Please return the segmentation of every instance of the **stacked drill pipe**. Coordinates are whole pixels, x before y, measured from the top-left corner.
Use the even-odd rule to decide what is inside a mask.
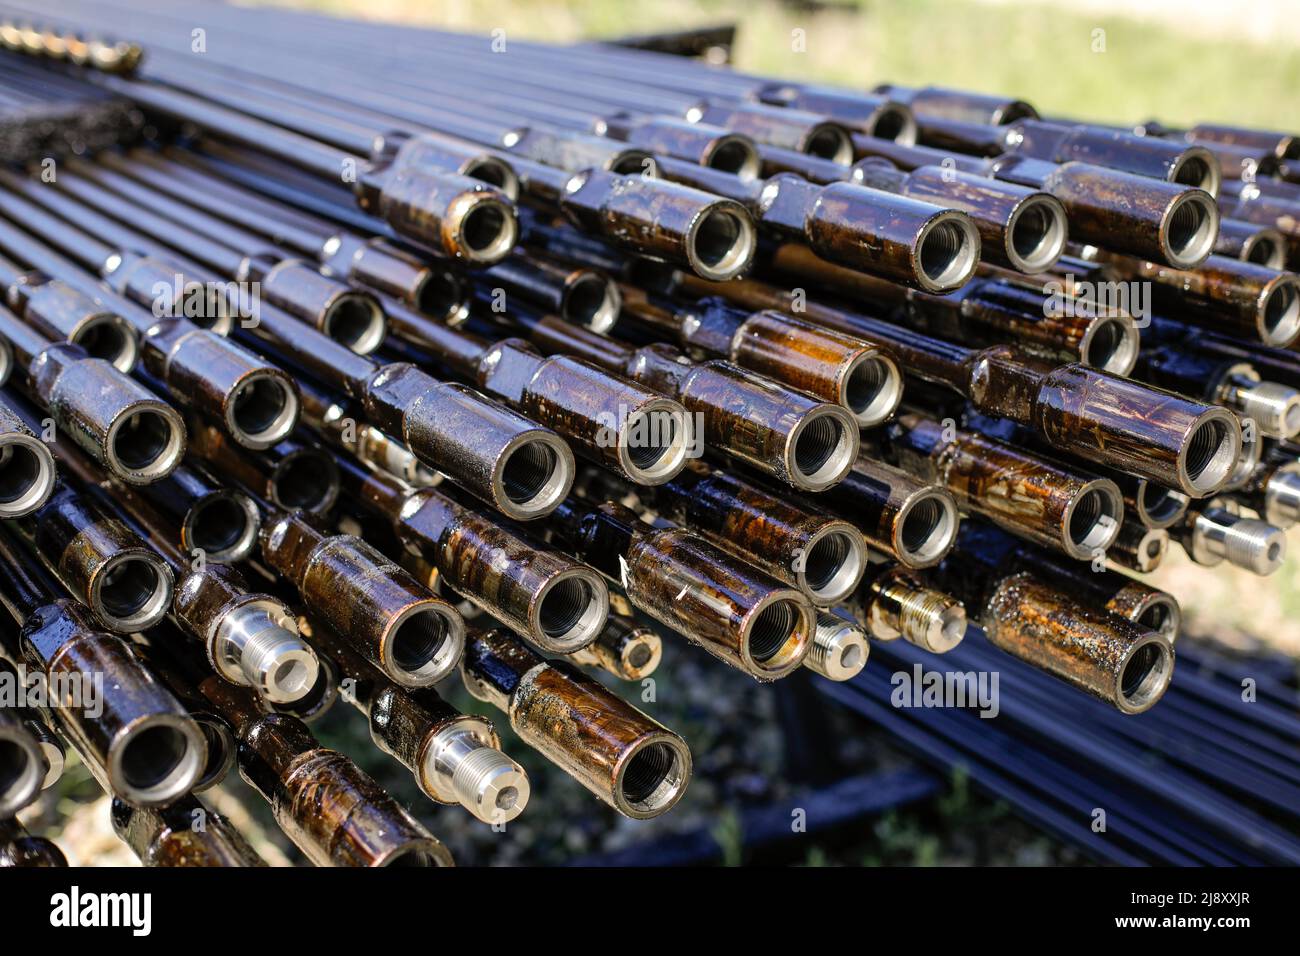
[[[1111,806],[1120,836],[1097,853],[1111,862],[1241,862],[1292,858],[1294,846],[1252,815],[1235,820],[1224,793],[1271,814],[1293,808],[1298,776],[1265,771],[1296,733],[1275,711],[1223,714],[1234,688],[1173,669],[1181,615],[1175,597],[1141,582],[1176,545],[1198,565],[1276,571],[1300,511],[1300,286],[1294,276],[1294,142],[1279,134],[1212,128],[1137,131],[1050,120],[1015,98],[885,85],[869,93],[747,75],[635,49],[509,42],[509,56],[491,55],[489,40],[265,10],[201,7],[210,53],[189,53],[194,6],[73,0],[54,16],[22,0],[0,6],[0,93],[48,82],[51,95],[138,111],[147,142],[60,158],[55,172],[0,170],[0,380],[0,569],[6,606],[24,631],[2,645],[11,670],[106,672],[102,716],[56,699],[45,714],[0,710],[0,818],[11,816],[57,776],[64,735],[114,798],[113,829],[146,865],[260,866],[241,835],[196,798],[236,767],[314,864],[450,863],[445,848],[350,760],[321,746],[306,726],[340,698],[362,714],[374,746],[406,768],[423,797],[502,828],[542,799],[485,717],[457,712],[432,685],[452,673],[530,746],[617,814],[641,820],[669,812],[692,778],[689,742],[625,700],[617,684],[653,674],[666,644],[685,643],[762,682],[812,669],[835,697],[872,716],[932,762],[970,764],[976,784],[1005,791],[1039,825],[1064,832],[1080,807]],[[888,672],[933,656],[1009,676],[1001,725],[960,712],[888,709]],[[1219,745],[1240,730],[1251,751],[1210,753],[1177,729],[1190,720]],[[1174,804],[1184,791],[1189,833],[1141,808],[1142,794]],[[0,859],[58,860],[4,829]],[[1259,179],[1245,186],[1224,173],[1248,159]],[[134,36],[114,38],[125,16],[147,7]],[[1140,780],[1148,750],[1164,750],[1166,765]],[[1103,283],[1144,295],[1112,302]],[[1272,708],[1287,687],[1260,685]]]
[[[268,303],[259,303],[240,329],[253,343],[267,343],[273,357],[305,370],[363,404],[369,419],[390,433],[400,435],[415,453],[458,480],[511,517],[532,518],[545,514],[564,494],[572,480],[573,454],[556,434],[462,386],[442,384],[408,363],[382,364],[340,345],[303,321]],[[143,238],[138,231],[94,217],[96,227],[136,242]],[[63,219],[61,227],[69,242],[86,236]],[[29,193],[48,201],[52,192],[34,184]],[[131,203],[129,215],[145,215],[147,211]],[[70,216],[85,210],[78,202],[67,211]],[[60,220],[43,216],[41,222],[52,220],[55,228],[60,228]],[[176,232],[189,232],[177,224]]]
[[[182,488],[174,493],[188,509],[178,528],[135,495],[123,495],[100,470],[76,452],[67,448],[59,455],[62,466],[86,487],[93,488],[109,510],[165,561],[175,581],[165,608],[179,628],[202,646],[211,669],[232,683],[251,687],[269,703],[289,703],[303,698],[315,682],[318,663],[311,649],[299,638],[290,610],[271,595],[250,591],[242,575],[221,560],[247,559],[251,554],[260,528],[260,515],[252,501],[233,498],[237,509],[230,514],[242,553],[223,555],[185,546],[193,543],[193,519],[212,506],[213,497],[231,493],[208,486],[202,499],[189,498],[190,489]],[[183,694],[186,681],[182,675],[177,682]]]
[[[726,284],[684,280],[693,291],[712,292],[744,307],[794,312],[839,331],[867,336],[891,350],[910,376],[964,396],[978,411],[1022,424],[1062,455],[1073,455],[1123,470],[1198,497],[1215,492],[1227,481],[1241,449],[1241,427],[1237,416],[1225,408],[1200,402],[1076,363],[1057,367],[1009,344],[979,349],[961,346],[858,313],[817,302],[794,303],[790,291],[751,278]]]
[[[121,142],[129,142],[139,135],[141,115],[126,99],[68,80],[45,81],[17,69],[0,69],[0,158],[7,162],[23,162],[32,156],[53,157],[94,149],[106,148]]]
[[[21,629],[16,639],[4,646],[5,657],[42,675],[57,692],[47,696],[44,708],[105,790],[138,805],[166,805],[191,789],[198,780],[207,756],[204,737],[196,723],[150,671],[136,658],[125,639],[99,629],[86,607],[61,595],[62,590],[6,532],[0,543],[0,571],[4,576],[3,600],[6,609]]]
[[[233,321],[229,311],[178,266],[103,243],[35,205],[10,194],[5,212],[20,219],[0,222],[0,249],[30,265],[38,261],[41,268],[14,277],[5,290],[13,311],[46,337],[67,337],[91,351],[75,330],[102,325],[113,331],[93,337],[101,343],[138,336],[145,382],[155,382],[176,404],[215,421],[235,443],[249,449],[266,449],[289,435],[298,419],[298,399],[288,374],[225,338]],[[91,353],[109,360],[120,355],[125,346]]]

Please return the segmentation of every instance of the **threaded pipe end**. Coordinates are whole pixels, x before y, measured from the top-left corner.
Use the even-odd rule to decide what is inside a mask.
[[[469,751],[457,761],[451,777],[452,787],[458,801],[481,821],[489,823],[504,823],[517,817],[527,804],[530,792],[528,779],[524,769],[504,753],[491,747],[479,747]]]

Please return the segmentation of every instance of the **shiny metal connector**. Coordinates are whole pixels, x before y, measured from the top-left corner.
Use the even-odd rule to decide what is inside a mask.
[[[920,580],[901,570],[894,570],[879,576],[870,583],[868,603],[864,609],[865,623],[871,636],[881,640],[892,640],[900,637],[917,646],[935,653],[944,653],[956,647],[964,637],[967,629],[967,618],[964,606],[954,597],[925,585]]]
[[[868,636],[865,630],[854,622],[829,612],[819,612],[812,646],[804,662],[804,666],[827,679],[839,682],[850,680],[863,670],[867,663],[869,654]]]
[[[1264,521],[1244,516],[1237,505],[1228,499],[1216,499],[1189,520],[1179,537],[1189,556],[1198,564],[1211,567],[1226,561],[1235,566],[1262,576],[1273,574],[1281,565],[1286,555],[1286,538],[1282,530]]]
[[[526,807],[530,794],[529,778],[521,766],[495,746],[490,736],[483,733],[484,722],[479,718],[468,717],[440,730],[429,742],[424,757],[424,776],[434,789],[436,799],[458,803],[484,823],[501,824],[517,818]]]

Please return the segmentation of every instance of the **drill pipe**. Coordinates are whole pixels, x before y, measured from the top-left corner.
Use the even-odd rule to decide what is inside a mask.
[[[1071,239],[1184,269],[1193,268],[1209,255],[1215,242],[1220,215],[1213,196],[1200,188],[1148,178],[1084,162],[1053,163],[1014,154],[990,159],[956,156],[939,149],[903,146],[886,140],[860,141],[865,157],[885,159],[905,170],[936,165],[1048,192],[1065,206]]]
[[[16,819],[0,819],[0,868],[9,867],[68,867],[68,861],[57,845],[47,839],[29,834]]]
[[[1098,254],[1097,258],[1124,280],[1150,282],[1153,305],[1189,324],[1211,329],[1242,340],[1252,339],[1270,347],[1287,348],[1300,339],[1300,276],[1253,263],[1217,255],[1211,256],[1192,270],[1181,270],[1109,254]]]
[[[266,302],[295,316],[359,354],[370,354],[382,344],[386,329],[384,313],[373,295],[353,288],[332,275],[300,259],[285,256],[278,249],[255,234],[224,222],[194,207],[156,192],[119,171],[109,156],[96,165],[77,160],[68,163],[72,174],[59,177],[60,188],[90,206],[138,229],[144,229],[224,278],[254,288]]]
[[[215,215],[317,262],[341,278],[391,296],[422,313],[451,320],[464,316],[463,282],[455,269],[397,247],[383,235],[373,238],[267,198],[207,172],[190,153],[169,148],[160,153],[132,150],[118,167],[158,191]],[[375,225],[384,231],[384,224],[376,219]]]
[[[116,515],[93,497],[61,479],[46,505],[11,528],[29,542],[33,551],[63,585],[92,612],[100,625],[115,633],[127,634],[149,629],[165,616],[173,594],[173,574],[165,559]]]
[[[583,359],[566,356],[543,356],[528,341],[509,337],[496,341],[412,315],[407,322],[407,336],[419,352],[431,354],[435,360],[495,398],[562,436],[586,457],[614,468],[637,485],[655,485],[669,480],[681,470],[694,446],[691,418],[680,403],[636,381],[624,377]]]
[[[122,372],[129,373],[134,369],[140,353],[139,333],[125,319],[100,305],[94,299],[65,282],[36,270],[25,270],[8,258],[0,256],[0,285],[4,290],[4,298],[13,312],[35,331],[48,339],[80,346],[90,357],[105,360]]]
[[[139,808],[116,799],[111,804],[110,817],[113,830],[145,867],[262,867],[266,865],[238,831],[222,816],[192,796],[188,796],[166,807]]]
[[[507,630],[471,631],[460,673],[469,693],[506,713],[516,734],[616,811],[633,819],[649,819],[667,812],[681,798],[691,777],[691,755],[685,741],[565,661],[545,661]]]
[[[692,363],[677,349],[662,344],[633,349],[554,317],[528,318],[517,310],[516,317],[525,320],[530,339],[544,352],[575,355],[629,377],[661,393],[677,398],[697,419],[694,435],[703,448],[731,457],[800,490],[817,491],[832,486],[845,476],[857,454],[859,439],[857,421],[842,405],[819,402],[723,360]]]
[[[875,308],[892,311],[896,321],[930,335],[976,347],[1013,344],[1049,361],[1081,363],[1120,375],[1130,374],[1139,352],[1139,335],[1134,318],[1113,307],[1104,308],[1062,292],[1053,298],[1051,281],[1038,285],[1004,276],[980,275],[958,291],[945,296],[931,296],[911,291],[813,259],[799,246],[784,244],[774,248],[763,263],[776,272],[819,287],[835,295],[870,304]],[[694,284],[683,277],[676,283],[686,290]],[[1046,309],[1045,302],[1060,306]],[[815,318],[816,305],[808,313]]]
[[[1287,263],[1287,244],[1285,236],[1276,228],[1224,217],[1220,221],[1219,235],[1214,247],[1213,254],[1250,262],[1278,270],[1285,268]]]
[[[858,675],[867,665],[869,654],[869,644],[867,631],[856,623],[829,611],[818,610],[816,630],[811,650],[804,661],[804,666],[823,677],[838,682],[850,680]]]
[[[1266,522],[1242,514],[1240,507],[1229,498],[1221,497],[1196,502],[1178,523],[1169,528],[1170,536],[1179,543],[1194,562],[1205,567],[1213,567],[1225,561],[1260,576],[1270,575],[1280,569],[1286,553],[1286,537],[1282,530]]]
[[[14,411],[6,401],[0,398],[0,517],[8,519],[20,518],[31,514],[45,505],[53,492],[56,482],[56,468],[54,458],[48,446],[35,435],[21,416]]]
[[[981,413],[1006,418],[1029,427],[1057,451],[1130,472],[1198,498],[1213,493],[1227,481],[1241,452],[1241,427],[1236,415],[1227,409],[1190,400],[1170,392],[1076,364],[1050,367],[1006,345],[976,350],[958,346],[855,313],[819,305],[809,318],[850,334],[863,334],[889,347],[908,374],[965,395]],[[709,289],[746,308],[790,308],[789,294],[773,286],[750,279],[711,285]]]
[[[181,414],[106,360],[92,357],[79,345],[52,341],[24,324],[16,315],[0,305],[0,336],[7,340],[22,371],[22,387],[50,417],[57,435],[65,435],[118,479],[129,484],[147,485],[165,478],[175,470],[185,454],[185,426]]]
[[[1002,568],[996,561],[987,559],[979,550],[960,547],[949,560],[931,572],[936,583],[961,598],[974,613],[990,641],[1003,650],[1098,697],[1127,714],[1143,713],[1156,703],[1167,688],[1173,672],[1174,658],[1172,646],[1164,635],[1106,611],[1099,611],[1076,600],[1062,589],[1039,577],[1036,572]]]
[[[995,560],[1008,570],[1026,571],[1072,594],[1079,595],[1090,604],[1161,634],[1172,643],[1177,639],[1181,627],[1182,609],[1172,595],[1123,573],[1103,568],[1084,568],[1044,549],[1017,540],[1012,536],[986,526],[973,526],[963,538],[963,547],[979,548],[990,562]]]
[[[813,606],[804,595],[714,546],[685,527],[654,527],[643,522],[629,509],[610,501],[595,507],[570,498],[557,511],[552,533],[570,550],[612,580],[621,583],[631,605],[679,633],[714,656],[760,680],[773,680],[790,674],[809,652],[815,623]]]
[[[959,600],[931,586],[923,573],[884,562],[875,562],[869,569],[855,595],[846,605],[871,638],[883,641],[901,639],[936,654],[947,653],[964,639],[967,629],[966,609]]]
[[[955,541],[960,520],[955,499],[945,488],[925,481],[883,462],[860,456],[845,480],[833,488],[809,499],[812,505],[826,508],[852,522],[875,552],[886,555],[908,569],[933,566],[946,556]]]
[[[189,659],[182,661],[156,653],[149,637],[136,634],[131,645],[132,652],[177,700],[200,729],[206,745],[206,759],[190,792],[197,793],[205,792],[223,782],[235,765],[237,746],[232,729],[224,719],[216,714],[197,690],[198,683],[210,673],[208,667]],[[173,632],[163,637],[174,636]]]
[[[1014,534],[1080,560],[1088,560],[1111,546],[1123,517],[1123,498],[1115,482],[1062,466],[1011,445],[909,413],[890,426],[880,440],[880,451],[888,460],[919,478],[946,486],[962,510],[981,517]]]
[[[263,559],[292,583],[315,613],[388,677],[403,687],[427,687],[442,679],[456,666],[464,646],[464,622],[449,603],[435,597],[405,571],[367,543],[349,535],[326,535],[313,526],[304,513],[272,515],[261,534]]]
[[[189,431],[189,451],[223,479],[234,483],[255,500],[281,509],[319,513],[328,512],[337,500],[340,488],[338,470],[333,457],[324,448],[291,437],[268,449],[257,451],[239,447],[230,441],[222,430],[191,417]]]
[[[1232,493],[1231,497],[1255,512],[1268,523],[1285,530],[1300,522],[1300,462],[1293,456],[1275,459],[1270,455],[1261,462],[1249,482],[1242,490]]]
[[[238,757],[241,776],[269,804],[282,831],[316,866],[449,866],[454,864],[446,848],[345,755],[323,747],[301,720],[284,713],[264,713],[252,692],[227,683],[214,675],[202,681],[198,689],[235,730],[239,745]]]
[[[220,335],[191,322],[183,301],[196,288],[175,268],[132,252],[117,251],[31,203],[11,194],[2,210],[20,214],[23,225],[39,230],[42,238],[69,251],[76,263],[5,222],[0,222],[0,247],[27,260],[40,260],[44,269],[125,319],[140,336],[144,369],[161,382],[168,395],[181,406],[198,411],[220,423],[230,437],[244,447],[263,449],[283,439],[296,426],[298,399],[290,376]],[[175,301],[155,302],[159,290],[177,289],[176,275],[182,275],[180,287],[187,290]],[[107,287],[98,285],[91,276],[100,274],[101,266],[108,269]],[[221,324],[230,324],[229,313],[223,313]],[[160,304],[158,316],[152,309]]]
[[[573,653],[597,640],[609,612],[609,592],[604,580],[595,570],[456,499],[440,488],[410,489],[392,477],[340,459],[340,466],[349,493],[369,510],[391,522],[396,535],[409,554],[420,556],[437,570],[440,583],[448,585],[476,607],[503,622],[541,648],[554,653]]]
[[[771,311],[748,313],[730,307],[718,299],[703,299],[691,307],[680,308],[631,286],[623,285],[623,317],[668,336],[695,359],[719,358],[786,385],[816,399],[840,404],[852,412],[863,429],[884,422],[895,410],[902,394],[902,377],[894,360],[874,343]]]
[[[70,600],[56,597],[57,587],[31,566],[8,535],[0,533],[0,573],[4,580],[0,600],[21,629],[16,646],[6,648],[7,654],[43,676],[52,691],[45,706],[105,790],[130,802],[142,805],[167,804],[194,787],[206,759],[203,734],[177,701],[134,656],[123,638],[97,630],[86,609]]]
[[[641,494],[642,500],[661,515],[703,536],[780,581],[795,587],[814,604],[826,608],[839,603],[856,589],[866,566],[867,553],[863,535],[848,521],[826,516],[799,504],[785,500],[728,472],[693,467],[651,494]]]
[[[1266,437],[1288,439],[1300,432],[1300,390],[1290,386],[1263,381],[1259,372],[1248,362],[1237,362],[1199,349],[1196,342],[1143,350],[1137,374],[1140,379],[1185,395],[1200,395],[1205,401],[1229,407],[1244,419],[1254,422],[1260,434]]]
[[[571,662],[589,667],[596,667],[617,678],[628,681],[638,681],[654,673],[662,659],[662,638],[652,630],[637,623],[635,618],[612,610],[595,641],[585,647],[566,655]]]
[[[915,114],[942,119],[1001,126],[1023,119],[1037,119],[1038,114],[1034,107],[1022,100],[934,86],[920,87],[906,87],[894,84],[881,84],[874,88],[873,93],[884,96],[907,107]]]
[[[350,681],[344,697],[366,716],[374,744],[412,772],[423,794],[443,805],[461,805],[482,822],[502,824],[518,817],[527,805],[530,789],[526,771],[501,751],[499,738],[491,722],[480,716],[464,715],[445,702],[432,688],[409,689],[396,685],[326,627],[313,630],[313,640]]]

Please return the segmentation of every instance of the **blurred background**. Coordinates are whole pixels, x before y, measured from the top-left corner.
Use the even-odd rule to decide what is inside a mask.
[[[279,5],[483,33],[502,28],[508,38],[566,41],[617,37],[732,22],[740,27],[731,56],[737,69],[866,88],[882,82],[942,85],[1015,95],[1034,104],[1042,114],[1121,123],[1157,118],[1172,125],[1211,121],[1289,129],[1300,126],[1300,19],[1293,0],[1253,0],[1247,7],[1210,0],[869,0],[830,3],[765,0],[585,0],[287,0]],[[342,703],[313,727],[326,743],[349,754],[410,808],[466,864],[552,864],[593,860],[876,865],[1074,864],[1087,861],[1076,850],[1020,820],[1008,805],[969,784],[963,774],[922,773],[892,738],[856,717],[825,707],[804,675],[763,687],[668,638],[652,692],[626,684],[619,691],[687,738],[696,759],[696,777],[678,808],[656,821],[636,822],[620,818],[501,729],[504,746],[532,775],[533,799],[526,813],[499,833],[474,822],[458,808],[436,808],[421,796],[406,771],[370,745],[363,717]],[[1206,641],[1236,651],[1300,660],[1300,561],[1294,551],[1280,571],[1265,580],[1232,568],[1197,569],[1174,547],[1152,583],[1175,594],[1185,610],[1184,642]],[[56,839],[74,865],[138,865],[109,829],[107,800],[79,765],[26,817],[32,828]],[[302,862],[258,798],[235,775],[204,797],[247,833],[272,865]],[[806,809],[811,821],[843,818],[843,822],[792,833],[792,809]],[[463,709],[483,713],[486,708],[451,686],[438,688]]]

